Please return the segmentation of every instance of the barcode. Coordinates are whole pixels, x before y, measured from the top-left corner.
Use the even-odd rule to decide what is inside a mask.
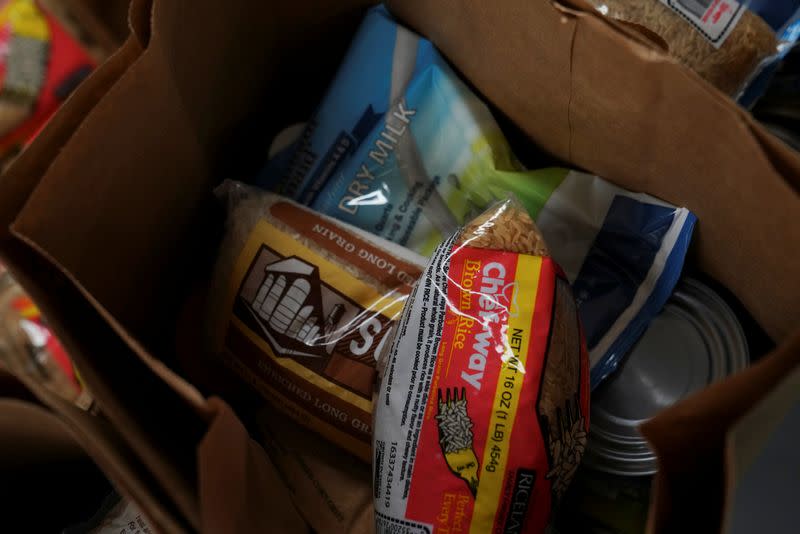
[[[398,519],[376,511],[376,530],[377,534],[431,534],[432,530],[429,525],[424,524],[409,520]]]
[[[385,442],[380,440],[376,440],[375,445],[374,477],[374,481],[373,485],[374,491],[374,499],[380,499],[381,495],[383,467],[383,462],[385,446]]]

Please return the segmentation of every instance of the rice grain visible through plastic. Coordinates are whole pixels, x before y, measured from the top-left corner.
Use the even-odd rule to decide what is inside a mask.
[[[594,3],[607,7],[609,17],[644,27],[661,37],[668,44],[670,54],[712,84],[727,93],[734,94],[754,72],[763,60],[777,52],[777,42],[774,32],[762,18],[746,9],[735,27],[718,50],[705,37],[677,13],[657,0],[599,0]]]
[[[496,208],[488,210],[465,226],[460,237],[460,244],[467,245],[478,248],[506,251],[547,257],[549,253],[543,237],[526,210],[515,202],[507,201]]]

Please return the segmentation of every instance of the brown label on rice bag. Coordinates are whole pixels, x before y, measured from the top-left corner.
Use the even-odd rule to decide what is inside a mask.
[[[421,275],[421,269],[413,264],[398,259],[371,244],[366,240],[344,229],[336,223],[285,202],[277,202],[269,208],[272,215],[343,261],[352,265],[370,276],[386,287],[394,287],[401,284],[411,287]]]
[[[261,219],[254,228],[235,266],[231,292],[232,311],[225,344],[232,356],[230,364],[268,398],[295,418],[363,457],[368,457],[371,431],[371,400],[376,356],[389,337],[394,318],[400,314],[411,287],[396,281],[386,285],[395,289],[380,290],[361,279],[362,263],[355,264],[327,246],[312,249],[294,236]],[[286,204],[276,211],[285,216],[293,212],[307,218],[304,227],[290,225],[309,239],[315,228],[326,228],[325,236],[335,232],[358,250],[370,249],[398,269],[408,272],[412,267],[391,257],[334,224]],[[373,266],[370,277],[388,281],[387,275],[377,276],[378,268]]]

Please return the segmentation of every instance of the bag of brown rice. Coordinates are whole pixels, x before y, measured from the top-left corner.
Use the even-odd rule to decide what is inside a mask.
[[[709,82],[728,94],[739,96],[757,73],[784,54],[797,38],[798,4],[792,0],[768,0],[759,2],[728,0],[591,0],[600,12],[637,29],[666,49],[673,57],[693,70]]]
[[[589,397],[588,359],[573,295],[560,269],[549,256],[547,247],[528,213],[515,200],[507,200],[490,209],[438,247],[406,305],[391,347],[381,359],[385,365],[375,403],[375,433],[373,443],[373,487],[377,532],[543,532],[553,505],[563,495],[583,456],[588,429]]]
[[[419,276],[425,260],[403,248],[316,213],[279,196],[234,182],[225,182],[217,192],[227,197],[229,206],[228,225],[216,269],[211,299],[209,331],[213,350],[236,372],[253,385],[270,403],[302,424],[364,459],[369,459],[376,356],[387,340],[414,282]]]

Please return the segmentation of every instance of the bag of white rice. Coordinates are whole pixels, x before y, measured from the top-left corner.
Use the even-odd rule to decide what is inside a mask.
[[[214,276],[209,329],[213,350],[276,407],[304,425],[364,459],[369,459],[376,356],[387,340],[414,282],[420,275],[424,260],[403,248],[319,214],[279,196],[233,182],[225,182],[218,192],[229,197],[228,227]]]

